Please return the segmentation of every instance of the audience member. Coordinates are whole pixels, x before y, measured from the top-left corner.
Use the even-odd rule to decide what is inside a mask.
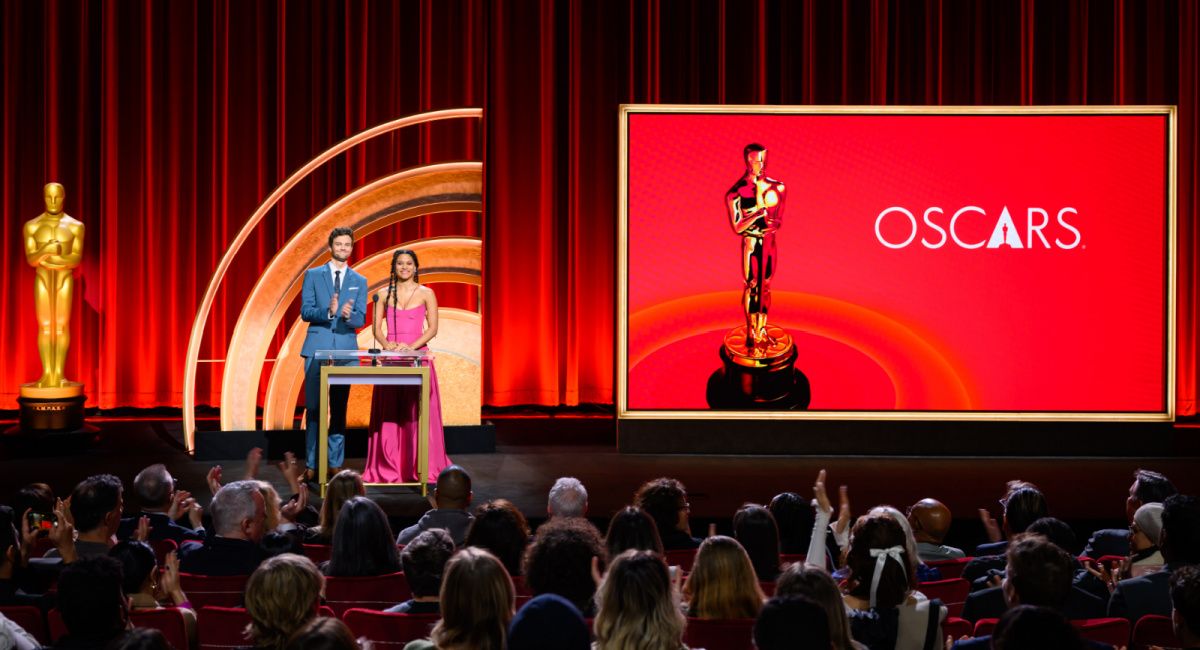
[[[149,540],[171,539],[178,544],[191,540],[204,540],[205,531],[202,525],[202,509],[188,491],[176,491],[175,480],[163,464],[154,464],[144,469],[136,475],[133,484],[133,492],[142,510],[137,516],[122,518],[117,533],[118,539],[125,540],[133,537],[142,516],[149,519]],[[189,526],[182,526],[175,521],[185,515],[188,519]]]
[[[466,535],[465,545],[486,549],[499,559],[511,576],[521,575],[521,563],[530,535],[529,527],[522,513],[510,501],[503,499],[495,499],[478,507],[474,514],[474,519]]]
[[[719,535],[705,539],[698,550],[694,565],[683,586],[683,594],[687,604],[687,612],[690,617],[712,619],[755,618],[761,608],[765,598],[746,552],[735,539]]]
[[[515,591],[511,579],[498,559],[486,550],[473,547],[466,547],[457,552],[446,565],[440,596],[442,618],[433,628],[430,639],[409,642],[404,650],[500,650],[504,648],[508,626],[514,614]]]
[[[549,493],[547,511],[549,517],[585,517],[588,509],[588,496],[586,488],[578,479],[571,477],[563,477],[556,480]]]
[[[774,518],[766,507],[756,504],[744,504],[735,514],[733,520],[733,536],[747,553],[759,581],[774,582],[780,573],[780,547],[778,529]]]
[[[0,650],[38,650],[42,645],[27,631],[15,622],[9,619],[0,612]]]
[[[330,559],[327,565],[322,567],[325,575],[337,577],[359,577],[384,575],[402,571],[399,555],[388,520],[382,509],[373,500],[357,495],[344,503],[336,525]]]
[[[775,597],[804,596],[819,604],[825,611],[829,630],[828,637],[831,642],[833,650],[866,650],[865,646],[853,640],[846,612],[846,607],[838,585],[824,569],[797,562],[789,565],[781,574],[776,584]]]
[[[439,599],[445,565],[455,551],[454,542],[445,530],[435,528],[421,533],[406,546],[400,556],[405,576],[413,597],[386,610],[390,613],[428,614],[440,614]]]
[[[586,616],[594,615],[594,597],[596,586],[592,573],[594,560],[598,560],[598,568],[602,569],[606,562],[605,548],[598,532],[592,524],[585,519],[576,517],[567,518],[558,517],[549,521],[538,529],[536,537],[527,549],[524,560],[524,573],[527,584],[535,595],[555,594],[568,600]]]
[[[1176,489],[1167,477],[1160,473],[1138,468],[1134,473],[1134,481],[1130,487],[1125,502],[1126,520],[1132,523],[1137,509],[1143,505],[1150,503],[1161,503],[1168,497],[1177,493]],[[1130,530],[1123,529],[1100,529],[1093,533],[1083,551],[1086,556],[1095,559],[1108,555],[1126,556],[1130,554]]]
[[[932,581],[941,579],[941,572],[924,564],[918,556],[917,545],[913,532],[907,517],[896,508],[888,505],[878,505],[867,512],[868,516],[877,514],[889,516],[899,524],[905,535],[905,545],[906,555],[913,567],[918,583]]]
[[[1160,570],[1164,562],[1158,543],[1162,527],[1162,517],[1163,505],[1159,503],[1146,503],[1138,508],[1129,529],[1129,538],[1130,553],[1127,558],[1128,574],[1120,577],[1134,577]]]
[[[365,485],[360,474],[353,470],[346,469],[337,473],[330,481],[327,487],[324,501],[322,502],[317,526],[313,526],[305,531],[305,543],[327,545],[332,544],[337,520],[343,504],[352,497],[366,495]]]
[[[771,598],[762,608],[753,628],[753,638],[755,647],[759,650],[829,650],[832,646],[828,631],[828,623],[825,610],[818,604],[803,596],[784,596]]]
[[[180,551],[180,568],[184,573],[220,576],[248,575],[254,572],[265,557],[265,552],[259,544],[263,540],[265,523],[265,502],[256,480],[244,480],[229,483],[218,490],[209,507],[215,534],[208,536],[202,544],[194,542],[186,543]]]
[[[926,562],[966,557],[961,549],[942,544],[952,523],[951,510],[941,502],[932,498],[925,498],[909,507],[907,519],[911,527],[917,546],[917,552],[919,559]]]
[[[128,632],[116,643],[109,646],[109,650],[182,650],[180,649],[173,649],[162,632],[153,628],[134,628]]]
[[[1187,565],[1200,564],[1200,504],[1195,497],[1177,494],[1169,497],[1163,502],[1162,525],[1159,540],[1159,545],[1165,564],[1162,570],[1120,581],[1113,590],[1108,606],[1108,616],[1127,618],[1133,623],[1148,614],[1171,616],[1171,605],[1169,583],[1170,573]]]
[[[53,491],[49,485],[45,483],[36,482],[25,485],[15,494],[9,504],[17,515],[21,515],[28,510],[47,517],[53,513],[56,501]]]
[[[119,478],[109,474],[99,474],[84,479],[75,488],[70,499],[70,510],[74,527],[78,532],[75,543],[77,557],[92,557],[106,555],[115,541],[113,537],[120,523],[123,506],[123,486]],[[51,549],[46,553],[46,557],[59,557],[59,549]]]
[[[252,621],[247,629],[249,638],[256,648],[279,650],[285,648],[289,639],[316,616],[320,597],[324,588],[324,578],[310,559],[300,555],[284,554],[265,559],[250,576],[245,589],[245,605]]]
[[[595,650],[625,650],[629,648],[651,648],[669,650],[684,648],[682,638],[686,623],[665,563],[661,557],[654,552],[630,549],[613,558],[597,589],[596,600],[597,614],[594,622]]]
[[[1004,509],[1002,529],[997,527],[987,514],[986,510],[980,508],[980,515],[988,530],[989,537],[1000,540],[980,545],[975,549],[975,557],[963,568],[962,577],[973,583],[972,590],[986,588],[989,584],[992,572],[1002,569],[1005,563],[1004,552],[1011,538],[1025,531],[1028,526],[1039,519],[1047,516],[1046,502],[1043,493],[1030,483],[1022,481],[1009,481],[1009,493],[999,501]]]
[[[690,509],[684,485],[678,480],[664,477],[649,481],[640,486],[634,496],[634,504],[651,516],[655,523],[664,549],[668,551],[698,548],[702,540],[691,535],[688,517]]]
[[[879,646],[905,650],[919,650],[926,647],[927,642],[935,642],[942,639],[940,623],[946,618],[946,608],[932,605],[930,600],[918,600],[913,594],[916,585],[915,564],[907,555],[905,531],[894,517],[878,514],[860,518],[853,527],[846,562],[849,572],[844,600],[848,606],[852,632],[855,639],[872,648]]]
[[[359,650],[359,645],[349,627],[343,622],[338,619],[330,617],[315,617],[294,633],[285,646],[287,650]]]
[[[160,600],[166,600],[183,615],[189,638],[195,640],[196,615],[181,586],[179,575],[179,560],[174,552],[168,553],[160,579],[155,553],[147,543],[128,539],[114,546],[109,555],[121,562],[123,579],[122,589],[129,602],[130,611],[161,609]]]
[[[1089,644],[1085,645],[1078,632],[1061,613],[1050,608],[1027,605],[1019,605],[1008,611],[1001,617],[994,630],[991,647],[994,650],[1080,650],[1086,647],[1112,648],[1102,644]]]
[[[785,492],[775,496],[770,502],[769,509],[777,524],[780,540],[780,550],[781,554],[800,555],[807,552],[813,528],[814,519],[811,500],[792,492]]]
[[[125,595],[122,590],[122,568],[117,560],[107,556],[93,556],[82,558],[66,566],[58,577],[57,608],[69,633],[54,644],[54,648],[65,649],[104,648],[124,635],[128,624]]]
[[[456,545],[461,546],[465,542],[467,531],[474,519],[467,511],[473,497],[470,475],[459,465],[451,465],[442,470],[438,477],[434,493],[436,508],[425,513],[417,523],[401,531],[397,538],[397,544],[406,544],[421,532],[434,528],[442,528],[449,532]]]
[[[661,556],[664,552],[655,521],[643,510],[635,506],[626,506],[611,518],[605,537],[605,541],[608,557],[612,559],[626,550],[632,549],[653,551]]]
[[[507,650],[589,650],[591,646],[589,629],[580,610],[570,601],[556,594],[547,593],[534,597],[517,612],[508,629]]]
[[[1099,618],[1104,616],[1105,602],[1084,590],[1074,586],[1075,564],[1072,556],[1042,535],[1028,533],[1014,538],[1007,551],[1005,575],[1001,585],[973,593],[967,598],[962,617],[973,622],[985,618],[998,618],[1009,608],[1018,604],[1032,605],[1054,609],[1071,619]]]
[[[1175,635],[1185,649],[1193,650],[1200,647],[1200,566],[1187,565],[1173,572],[1169,581],[1172,604],[1172,622]]]

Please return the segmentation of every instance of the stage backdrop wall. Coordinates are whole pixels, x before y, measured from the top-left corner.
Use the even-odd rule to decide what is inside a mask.
[[[291,171],[348,134],[401,115],[454,106],[484,106],[484,132],[436,126],[396,137],[348,156],[288,198],[255,236],[213,312],[215,346],[201,358],[217,358],[256,273],[302,221],[346,190],[401,166],[485,155],[487,216],[443,215],[375,234],[358,245],[358,257],[396,241],[451,232],[485,236],[485,284],[481,297],[464,287],[437,287],[442,304],[474,309],[481,299],[484,315],[484,402],[490,405],[612,403],[618,103],[905,104],[909,105],[1174,104],[1179,105],[1179,297],[1177,413],[1190,417],[1196,410],[1196,195],[1200,11],[1190,0],[1015,2],[923,0],[631,2],[462,0],[398,2],[48,2],[0,3],[0,203],[4,226],[0,236],[0,377],[0,409],[14,407],[18,384],[38,376],[31,274],[21,251],[18,225],[42,211],[40,187],[51,178],[67,185],[67,211],[89,227],[72,331],[68,377],[85,382],[92,406],[179,406],[186,335],[205,285],[226,244],[265,195]],[[199,375],[198,403],[215,403],[220,368]]]

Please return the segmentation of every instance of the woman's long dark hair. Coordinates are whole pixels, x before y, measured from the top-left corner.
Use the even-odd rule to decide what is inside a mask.
[[[409,249],[397,249],[393,254],[391,262],[389,283],[388,304],[395,310],[398,304],[396,287],[397,283],[396,264],[400,255],[406,254],[412,258],[415,267],[413,278],[414,282],[419,282],[419,271],[420,265],[419,260],[415,252]],[[389,333],[394,332],[395,322],[388,322]]]
[[[339,577],[378,576],[402,571],[393,533],[386,516],[376,503],[365,497],[358,496],[347,500],[343,505],[335,528],[330,561],[325,575]]]

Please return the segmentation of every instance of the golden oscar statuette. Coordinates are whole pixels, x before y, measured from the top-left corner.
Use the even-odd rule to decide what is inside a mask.
[[[786,193],[785,183],[766,175],[767,151],[762,145],[751,143],[743,149],[745,172],[725,195],[725,206],[733,232],[741,237],[741,265],[743,282],[742,309],[745,322],[726,333],[720,352],[723,366],[710,377],[706,395],[710,407],[726,409],[804,409],[811,400],[808,380],[795,366],[797,351],[791,335],[780,327],[768,322],[771,301],[770,286],[778,261],[776,234],[782,224]]]
[[[20,416],[20,430],[27,432],[75,431],[83,427],[83,384],[69,380],[63,375],[70,339],[69,321],[74,290],[73,270],[81,262],[84,240],[84,224],[63,212],[65,193],[63,185],[51,182],[44,187],[45,212],[24,224],[22,234],[27,262],[35,269],[34,298],[35,315],[39,323],[37,345],[43,371],[41,377],[35,381],[21,385],[19,392]]]

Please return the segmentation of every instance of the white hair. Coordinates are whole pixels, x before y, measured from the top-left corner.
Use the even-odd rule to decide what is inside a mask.
[[[579,480],[573,477],[563,477],[556,480],[549,493],[548,506],[550,516],[567,517],[576,517],[583,516],[586,510],[588,501],[587,490]]]
[[[256,506],[254,495],[259,492],[259,482],[254,480],[243,480],[226,484],[215,495],[209,507],[213,522],[213,527],[217,535],[224,536],[229,533],[236,533],[245,519],[254,519],[256,515]]]

